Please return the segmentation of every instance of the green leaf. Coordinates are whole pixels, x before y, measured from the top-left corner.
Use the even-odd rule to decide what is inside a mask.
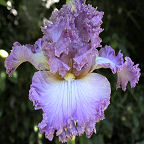
[[[99,135],[95,137],[97,138],[96,139],[94,144],[104,144],[104,142],[103,135]]]
[[[140,141],[142,142],[136,143],[139,144],[144,144],[144,141]]]
[[[5,0],[0,0],[0,5],[7,7],[8,6]]]
[[[80,144],[87,144],[88,142],[88,141],[85,135],[82,135],[80,138]]]
[[[133,119],[134,125],[137,129],[139,126],[139,121],[137,117],[135,116],[137,115],[133,115]]]
[[[75,137],[74,135],[72,139],[68,139],[67,144],[75,144]]]

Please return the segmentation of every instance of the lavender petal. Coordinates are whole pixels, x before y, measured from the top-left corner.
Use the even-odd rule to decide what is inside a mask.
[[[33,45],[21,45],[20,43],[16,42],[13,44],[12,50],[9,56],[6,58],[5,63],[5,64],[7,75],[8,73],[10,77],[12,74],[21,63],[28,61],[37,69],[40,70],[44,70],[49,69],[47,57],[45,57],[42,51],[42,46],[43,44],[41,39],[40,39],[35,43],[34,47]]]
[[[131,88],[134,88],[138,82],[139,81],[140,73],[140,68],[138,68],[139,65],[138,64],[134,65],[134,64],[130,58],[129,57],[125,57],[125,62],[122,66],[122,70],[118,71],[118,77],[117,84],[117,88],[120,88],[121,85],[123,91],[127,90],[126,89],[126,85],[127,87],[128,82],[130,82]]]
[[[110,46],[105,46],[105,47],[100,49],[99,54],[96,58],[96,60],[95,69],[104,68],[109,68],[111,69],[113,74],[114,74],[119,70],[120,70],[123,63],[123,54],[119,51],[118,55],[116,57],[115,52]]]
[[[104,119],[104,111],[108,106],[110,102],[110,95],[111,91],[109,82],[104,76],[94,73],[90,74],[83,78],[70,81],[63,80],[59,80],[49,73],[45,71],[40,72],[36,72],[33,78],[32,83],[30,90],[29,95],[30,100],[34,103],[36,109],[43,109],[43,118],[42,122],[38,126],[41,133],[45,133],[46,138],[52,140],[54,133],[58,136],[60,141],[66,142],[68,138],[73,138],[71,137],[81,135],[85,132],[88,138],[94,133],[96,132],[95,125],[97,121]]]

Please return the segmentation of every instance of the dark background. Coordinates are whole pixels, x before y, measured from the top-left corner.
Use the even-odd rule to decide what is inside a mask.
[[[106,69],[98,71],[99,72],[107,77],[111,83],[112,90],[111,99],[111,103],[107,110],[105,111],[106,119],[97,123],[97,134],[92,136],[91,139],[86,139],[84,134],[82,137],[77,137],[76,144],[144,144],[144,70],[144,55],[143,51],[144,37],[144,0],[87,0],[87,2],[105,13],[102,26],[105,29],[100,36],[103,40],[103,46],[106,44],[110,45],[118,52],[120,49],[124,54],[124,56],[130,56],[134,62],[140,64],[141,74],[139,84],[132,90],[128,84],[126,93],[119,89],[116,92],[116,82],[117,78],[116,75],[112,75],[110,70]],[[35,126],[42,120],[42,110],[35,111],[32,102],[29,101],[28,96],[29,89],[34,72],[36,71],[31,64],[27,63],[22,64],[16,71],[10,79],[5,73],[4,62],[4,58],[0,57],[0,144],[60,144],[57,137],[51,142],[45,139],[43,134],[41,135]],[[64,0],[60,0],[60,2],[53,5],[48,9],[44,6],[46,2],[39,0],[11,0],[13,6],[8,8],[4,0],[0,0],[0,49],[4,49],[9,53],[11,49],[13,42],[18,41],[22,44],[26,44],[28,43],[33,44],[38,38],[42,36],[42,32],[40,30],[40,26],[43,25],[43,18],[49,18],[54,8],[60,9],[65,2]],[[17,14],[15,17],[12,13],[12,9],[17,10]]]

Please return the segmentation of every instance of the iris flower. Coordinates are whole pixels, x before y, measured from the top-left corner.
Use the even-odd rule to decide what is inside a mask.
[[[93,133],[96,133],[95,124],[99,121],[104,119],[104,112],[110,103],[110,99],[111,89],[110,84],[107,78],[97,73],[93,73],[93,71],[102,68],[110,68],[113,74],[117,74],[117,88],[121,87],[124,92],[129,81],[132,88],[135,87],[138,82],[140,75],[140,70],[137,63],[136,66],[128,56],[123,61],[123,54],[119,51],[116,56],[114,49],[107,45],[103,47],[100,44],[102,40],[98,35],[104,30],[101,28],[103,13],[98,11],[90,5],[86,5],[81,3],[76,3],[74,8],[71,4],[65,5],[59,10],[55,10],[52,14],[49,20],[46,20],[44,26],[42,27],[43,37],[37,40],[34,45],[27,44],[23,45],[17,42],[14,43],[10,55],[6,58],[5,63],[6,71],[9,76],[12,76],[12,74],[20,64],[27,61],[31,63],[38,71],[34,74],[30,88],[29,94],[29,98],[33,103],[36,110],[42,109],[43,113],[43,120],[39,123],[38,127],[41,133],[45,133],[45,137],[52,141],[55,131],[60,141],[65,142],[74,136],[81,136],[84,132],[89,139]],[[101,47],[100,51],[96,48]]]

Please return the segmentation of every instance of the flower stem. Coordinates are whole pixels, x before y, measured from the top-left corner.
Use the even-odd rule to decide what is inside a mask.
[[[66,4],[72,3],[72,2],[76,0],[66,0]]]
[[[72,139],[68,139],[67,144],[75,144],[75,137],[74,135]]]
[[[75,1],[77,0],[66,0],[66,4],[73,3],[77,2]],[[79,2],[83,2],[85,5],[86,1],[87,0],[79,0]]]

